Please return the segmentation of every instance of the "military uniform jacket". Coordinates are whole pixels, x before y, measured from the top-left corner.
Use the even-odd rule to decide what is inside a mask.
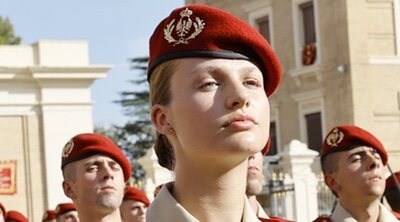
[[[314,221],[318,221],[331,222],[329,221],[338,222],[357,222],[350,214],[349,212],[342,207],[339,203],[336,207],[333,213],[330,218],[319,218]],[[399,220],[387,209],[381,204],[380,205],[380,212],[379,217],[377,222],[398,222]]]
[[[148,209],[146,213],[146,221],[149,222],[200,222],[196,218],[191,215],[184,207],[179,204],[171,194],[169,190],[173,185],[173,183],[168,183],[161,189],[156,198],[151,204]],[[246,197],[245,202],[242,219],[242,222],[256,222],[260,221],[257,217],[253,211]],[[220,219],[223,221],[223,218]]]
[[[270,218],[266,213],[263,208],[260,204],[261,203],[257,202],[258,206],[257,212],[257,216],[258,218],[262,218],[269,219]]]

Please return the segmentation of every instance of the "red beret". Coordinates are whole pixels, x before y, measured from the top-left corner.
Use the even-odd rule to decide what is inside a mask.
[[[76,211],[76,208],[74,204],[72,203],[62,203],[58,204],[55,210],[55,213],[57,217],[63,214],[67,213],[71,211]]]
[[[119,163],[123,170],[125,182],[129,179],[131,174],[131,166],[127,158],[120,148],[110,139],[102,135],[90,133],[85,133],[83,134],[79,134],[74,137],[67,142],[63,149],[62,154],[62,169],[69,163],[83,159],[93,155],[100,154],[105,155],[113,159]]]
[[[399,171],[395,173],[394,174],[389,176],[386,180],[386,188],[384,189],[393,189],[397,187],[396,184],[394,177],[396,177],[397,181],[400,185],[400,171]]]
[[[126,187],[125,190],[125,194],[123,200],[132,200],[139,201],[143,203],[147,206],[151,205],[149,200],[145,194],[145,193],[138,189],[134,187]]]
[[[23,222],[28,222],[28,219],[21,213],[17,211],[11,210],[9,212],[8,210],[5,220],[6,222],[10,221]]]
[[[0,204],[0,209],[2,212],[3,217],[7,216],[6,215],[6,211],[5,208],[2,204],[1,202]]]
[[[342,125],[333,128],[328,134],[325,139],[323,145],[321,152],[321,159],[327,155],[331,153],[348,150],[361,146],[367,146],[376,149],[379,153],[382,159],[383,164],[386,165],[388,158],[387,153],[384,147],[380,141],[374,136],[370,133],[365,130],[353,125]]]
[[[271,139],[269,136],[267,143],[261,152],[262,152],[262,155],[265,156],[268,152],[270,148],[271,144]]]
[[[46,210],[43,215],[42,220],[43,222],[52,220],[56,219],[56,212],[53,210]]]
[[[150,54],[148,72],[148,80],[150,80],[151,75],[156,66],[166,61],[178,58],[197,57],[205,57],[231,59],[243,59],[251,61],[258,65],[264,76],[265,90],[268,96],[272,94],[277,88],[282,78],[281,67],[278,58],[264,37],[259,32],[244,21],[225,11],[209,6],[197,4],[193,4],[176,9],[157,26],[150,40]]]

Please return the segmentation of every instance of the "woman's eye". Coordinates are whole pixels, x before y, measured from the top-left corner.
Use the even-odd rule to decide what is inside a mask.
[[[111,170],[118,171],[121,169],[119,165],[114,165],[110,167],[113,169]]]
[[[249,79],[245,80],[244,84],[251,86],[258,87],[262,86],[262,84],[256,79]]]
[[[216,81],[209,81],[207,82],[201,83],[199,87],[201,89],[211,89],[219,85],[218,84]]]
[[[98,168],[97,166],[91,166],[87,168],[87,171],[90,172],[96,171]]]

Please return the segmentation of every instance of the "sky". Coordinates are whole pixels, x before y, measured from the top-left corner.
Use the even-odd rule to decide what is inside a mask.
[[[127,59],[144,56],[148,56],[148,41],[157,24],[170,13],[173,9],[184,5],[184,0],[120,0],[116,1],[92,0],[0,0],[0,16],[9,18],[14,27],[14,33],[22,38],[22,44],[29,45],[41,40],[87,40],[89,45],[89,59],[91,65],[112,65],[113,67],[108,73],[106,78],[96,80],[91,88],[94,103],[93,110],[93,119],[96,126],[108,127],[112,124],[122,125],[131,118],[125,115],[120,105],[112,102],[120,98],[119,93],[126,90],[132,90],[132,84],[127,81],[134,79],[139,73],[131,70]]]

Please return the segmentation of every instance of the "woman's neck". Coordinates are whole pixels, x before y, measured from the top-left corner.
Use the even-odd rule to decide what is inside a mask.
[[[211,163],[196,167],[196,164],[189,164],[177,165],[175,169],[176,175],[175,183],[172,193],[176,200],[181,205],[192,215],[200,221],[218,221],[221,217],[226,221],[241,221],[244,207],[247,170],[247,162],[246,160],[231,168],[227,167],[225,171]]]

